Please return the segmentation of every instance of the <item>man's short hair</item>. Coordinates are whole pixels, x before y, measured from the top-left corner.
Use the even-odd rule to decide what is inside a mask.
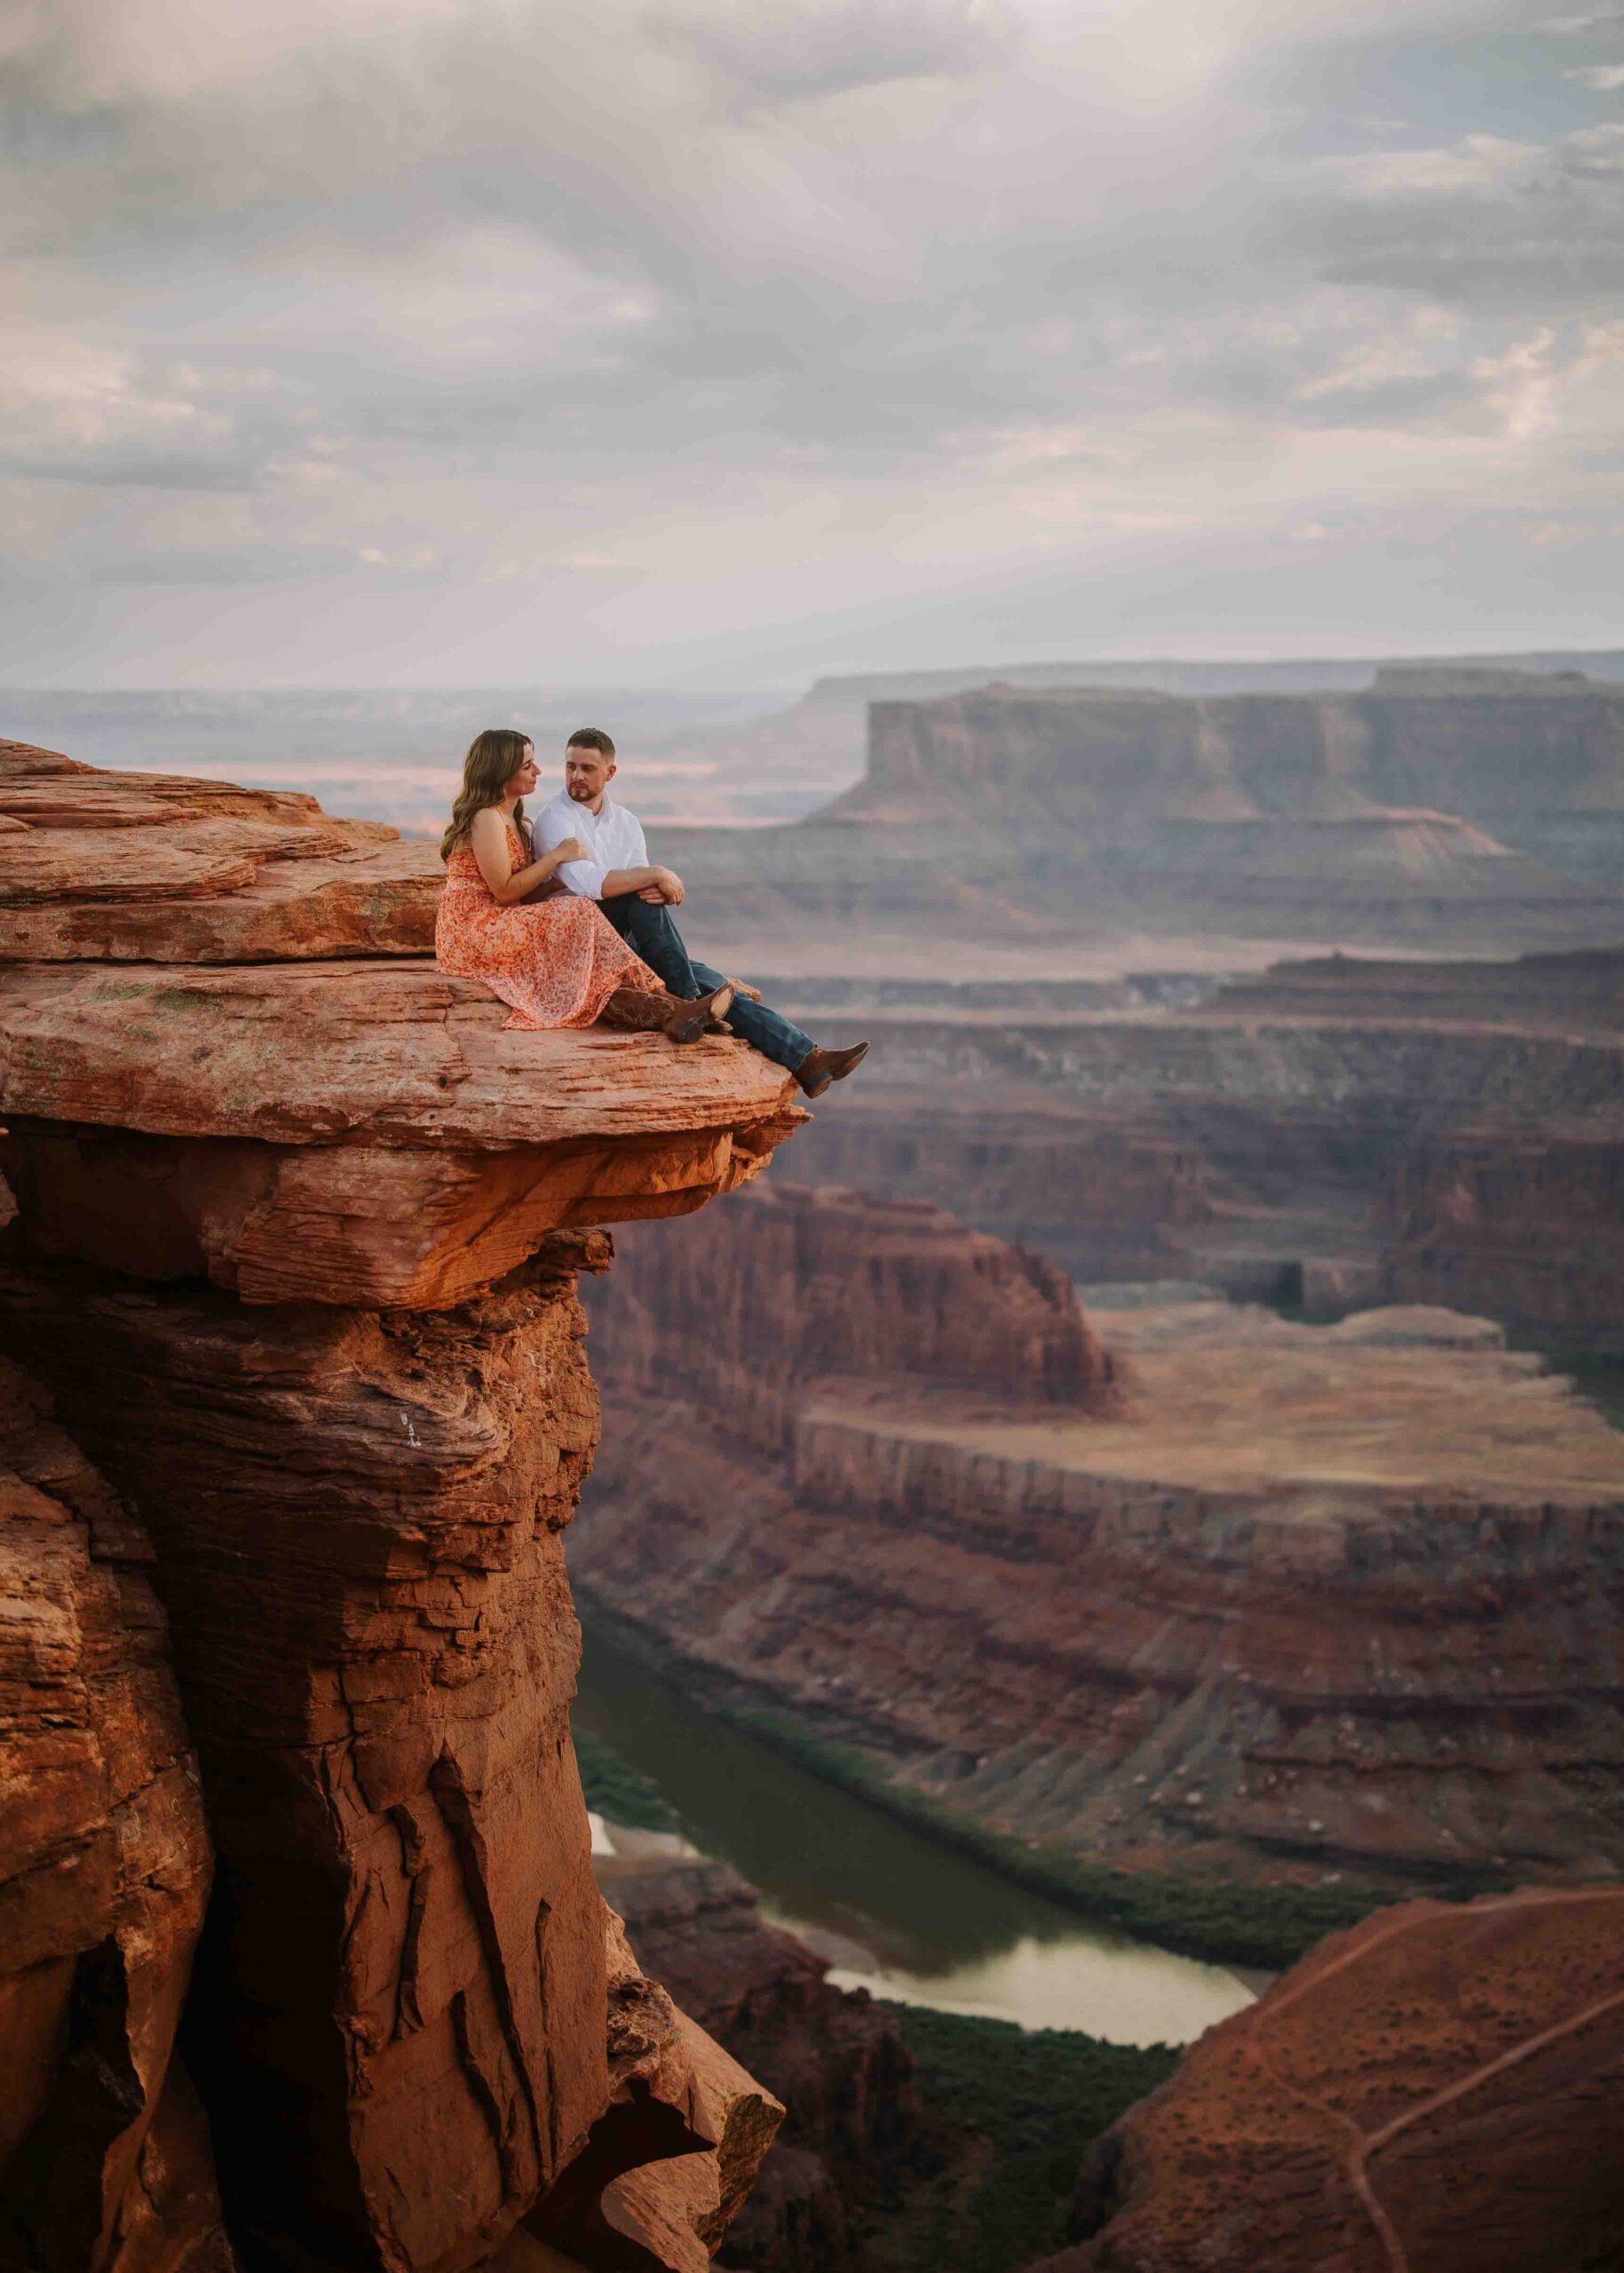
[[[615,756],[615,746],[609,735],[602,730],[587,725],[572,733],[566,744],[566,749],[578,747],[594,751],[613,763]]]

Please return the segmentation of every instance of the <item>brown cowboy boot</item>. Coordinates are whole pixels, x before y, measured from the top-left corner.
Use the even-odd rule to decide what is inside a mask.
[[[621,1031],[663,1033],[680,1045],[698,1040],[732,1005],[733,987],[727,984],[693,1002],[665,992],[627,987],[617,988],[599,1013],[598,1023]]]
[[[834,1081],[844,1080],[860,1065],[870,1046],[865,1041],[843,1049],[828,1050],[816,1046],[796,1069],[794,1078],[805,1095],[812,1099],[821,1096]]]

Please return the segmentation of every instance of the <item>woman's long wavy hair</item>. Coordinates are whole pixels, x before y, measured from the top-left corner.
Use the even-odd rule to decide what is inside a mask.
[[[519,770],[533,738],[514,729],[488,729],[476,736],[465,755],[463,783],[440,846],[442,860],[448,859],[452,851],[467,841],[474,817],[480,810],[500,804],[507,783]],[[523,842],[523,800],[516,804],[514,819]]]

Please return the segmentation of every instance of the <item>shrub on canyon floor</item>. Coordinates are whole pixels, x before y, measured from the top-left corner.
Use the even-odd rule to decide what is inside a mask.
[[[1016,2024],[911,2007],[889,2006],[916,2063],[915,2087],[923,2103],[965,2136],[970,2150],[953,2173],[915,2195],[895,2229],[871,2237],[865,2261],[874,2273],[933,2273],[950,2264],[956,2273],[1009,2273],[1063,2245],[1086,2148],[1130,2105],[1163,2083],[1177,2062],[1176,2048],[1125,2047],[1068,2031],[1024,2031]]]

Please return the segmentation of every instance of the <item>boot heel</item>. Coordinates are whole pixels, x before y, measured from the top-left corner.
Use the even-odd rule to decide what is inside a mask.
[[[723,1018],[733,1002],[734,991],[731,984],[726,984],[685,1007],[686,1015],[673,1022],[668,1030],[672,1040],[678,1044],[691,1043],[702,1036],[714,1022]]]

